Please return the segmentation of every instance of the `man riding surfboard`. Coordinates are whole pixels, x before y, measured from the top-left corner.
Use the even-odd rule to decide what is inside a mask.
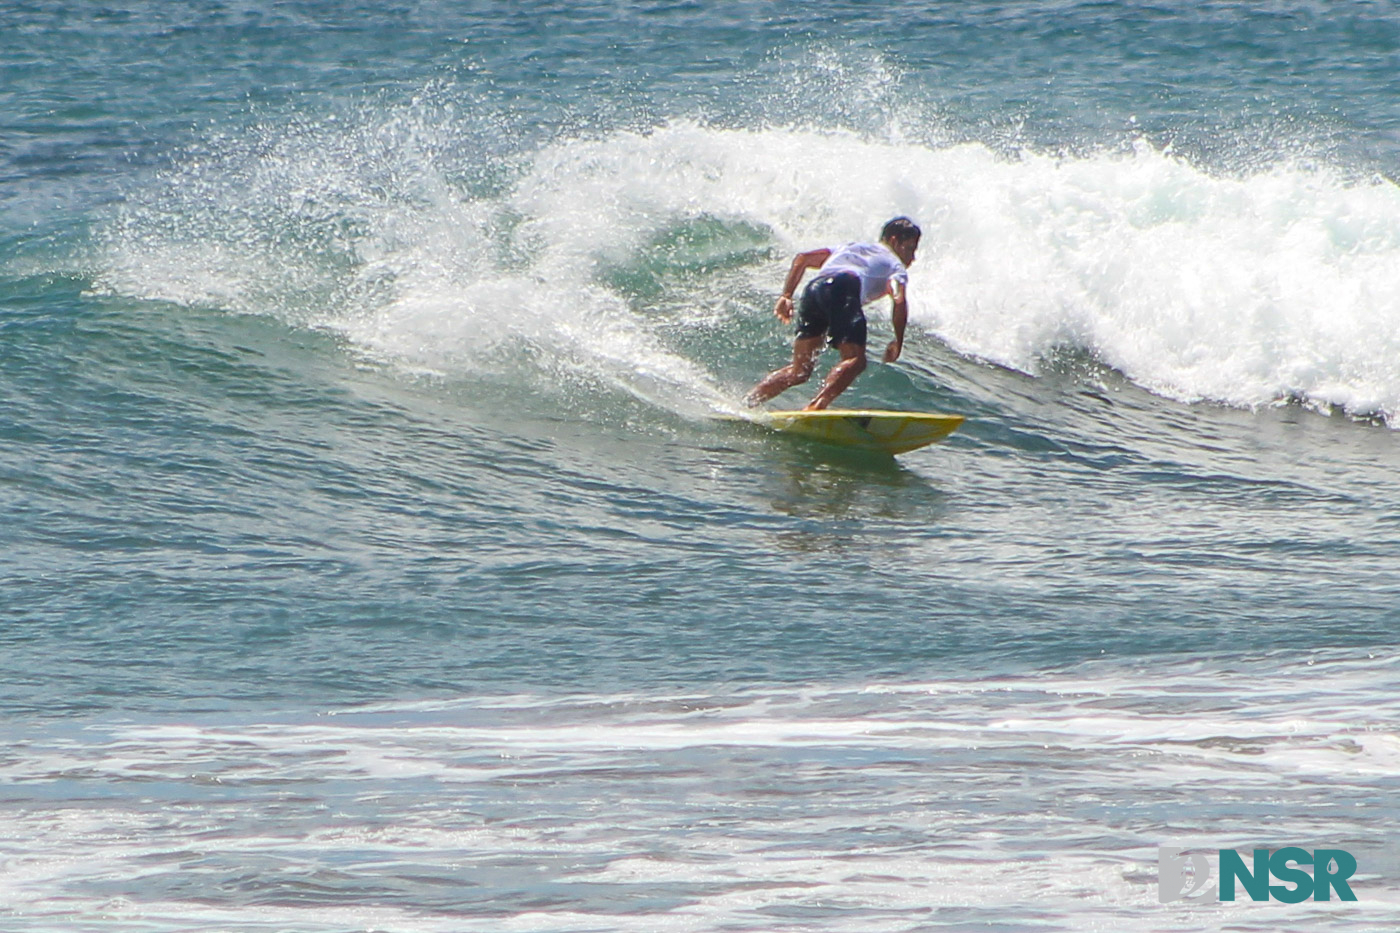
[[[892,319],[896,337],[885,350],[884,361],[893,362],[901,353],[907,317],[907,267],[914,262],[922,230],[908,217],[896,217],[883,226],[879,243],[855,242],[798,253],[792,263],[773,313],[786,324],[792,320],[794,308],[792,296],[807,269],[818,269],[818,275],[806,286],[797,308],[797,327],[791,363],[767,375],[745,398],[751,408],[809,379],[825,342],[837,350],[841,357],[805,410],[826,409],[866,367],[866,321],[862,306],[888,294],[893,300]]]

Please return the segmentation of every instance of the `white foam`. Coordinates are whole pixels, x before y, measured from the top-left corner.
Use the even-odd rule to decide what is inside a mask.
[[[1072,671],[896,684],[778,686],[726,694],[529,696],[376,704],[318,717],[114,723],[33,735],[0,775],[27,804],[4,815],[5,880],[0,890],[18,918],[103,913],[118,928],[201,929],[227,924],[318,930],[348,925],[424,931],[451,928],[481,908],[478,884],[501,889],[501,929],[699,930],[758,924],[784,911],[807,913],[832,930],[903,929],[943,906],[1122,930],[1155,930],[1169,915],[1155,901],[1155,846],[1178,836],[1196,847],[1253,843],[1250,832],[1300,844],[1373,840],[1375,813],[1343,806],[1376,795],[1397,766],[1395,658],[1335,654],[1291,667],[1273,657],[1228,665],[1163,661],[1146,670],[1091,664]],[[348,906],[357,883],[415,884],[463,879],[462,902],[441,911]],[[195,876],[252,878],[267,892],[305,879],[327,891],[313,910],[292,902],[240,904],[236,889],[182,899],[169,893]],[[1310,912],[1244,905],[1210,907],[1196,919],[1257,930]],[[1317,784],[1342,802],[1327,808],[1222,815],[1222,800],[1307,800]],[[1381,924],[1395,919],[1394,879],[1369,875],[1355,909]],[[620,906],[632,895],[684,902],[641,913]],[[154,896],[119,904],[109,892],[144,888]],[[1384,853],[1366,852],[1366,871],[1379,872]]]
[[[674,351],[657,327],[657,308],[635,307],[609,287],[599,270],[640,260],[661,235],[699,217],[770,231],[778,260],[754,264],[741,276],[699,282],[678,303],[704,308],[715,285],[771,296],[791,250],[873,235],[896,212],[914,215],[927,232],[910,287],[914,324],[965,354],[1036,373],[1043,358],[1068,345],[1092,353],[1149,389],[1174,398],[1256,406],[1291,397],[1368,414],[1400,411],[1400,190],[1387,180],[1350,178],[1321,166],[1284,166],[1234,177],[1211,173],[1144,143],[1129,151],[1060,157],[1026,151],[1010,159],[977,142],[943,146],[797,128],[723,129],[687,122],[550,143],[522,160],[514,182],[490,193],[472,193],[449,180],[453,167],[442,154],[452,132],[420,113],[370,113],[354,124],[329,122],[228,145],[223,161],[192,161],[134,203],[111,232],[100,286],[125,294],[263,313],[340,331],[365,352],[414,368],[460,375],[522,355],[548,380],[570,372],[680,411],[724,405],[737,387],[718,384],[707,361]],[[767,319],[767,298],[727,312]]]
[[[1250,407],[1293,396],[1356,410],[1394,412],[1400,400],[1400,376],[1393,333],[1400,307],[1393,297],[1400,282],[1400,190],[1386,180],[1348,181],[1327,169],[1288,167],[1246,177],[1214,177],[1162,151],[1141,144],[1131,153],[1071,159],[1029,155],[1003,164],[975,148],[961,154],[946,212],[934,227],[940,252],[933,289],[942,301],[922,307],[919,319],[963,350],[1033,372],[1038,356],[1063,343],[1088,349],[1150,389],[1184,400],[1207,398]]]

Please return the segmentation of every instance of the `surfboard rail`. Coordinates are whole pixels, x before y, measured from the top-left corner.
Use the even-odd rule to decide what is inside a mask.
[[[794,410],[755,411],[747,419],[776,430],[847,448],[882,452],[891,455],[906,453],[945,439],[965,421],[964,415],[871,409],[825,409],[816,411]]]

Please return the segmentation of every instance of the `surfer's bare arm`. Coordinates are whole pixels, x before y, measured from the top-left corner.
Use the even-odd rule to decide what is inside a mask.
[[[774,313],[783,323],[790,323],[793,313],[793,305],[792,296],[800,282],[805,271],[810,268],[819,269],[831,255],[831,250],[823,248],[799,253],[795,256],[785,281],[781,295],[775,304]]]
[[[893,300],[892,319],[895,335],[895,339],[888,346],[884,356],[885,362],[894,362],[901,354],[907,320],[907,299],[906,290],[897,282],[890,282],[890,293]]]

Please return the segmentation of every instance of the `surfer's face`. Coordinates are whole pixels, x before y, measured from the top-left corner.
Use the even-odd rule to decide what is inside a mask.
[[[919,240],[911,238],[900,240],[890,240],[886,242],[890,249],[907,268],[915,261]]]

